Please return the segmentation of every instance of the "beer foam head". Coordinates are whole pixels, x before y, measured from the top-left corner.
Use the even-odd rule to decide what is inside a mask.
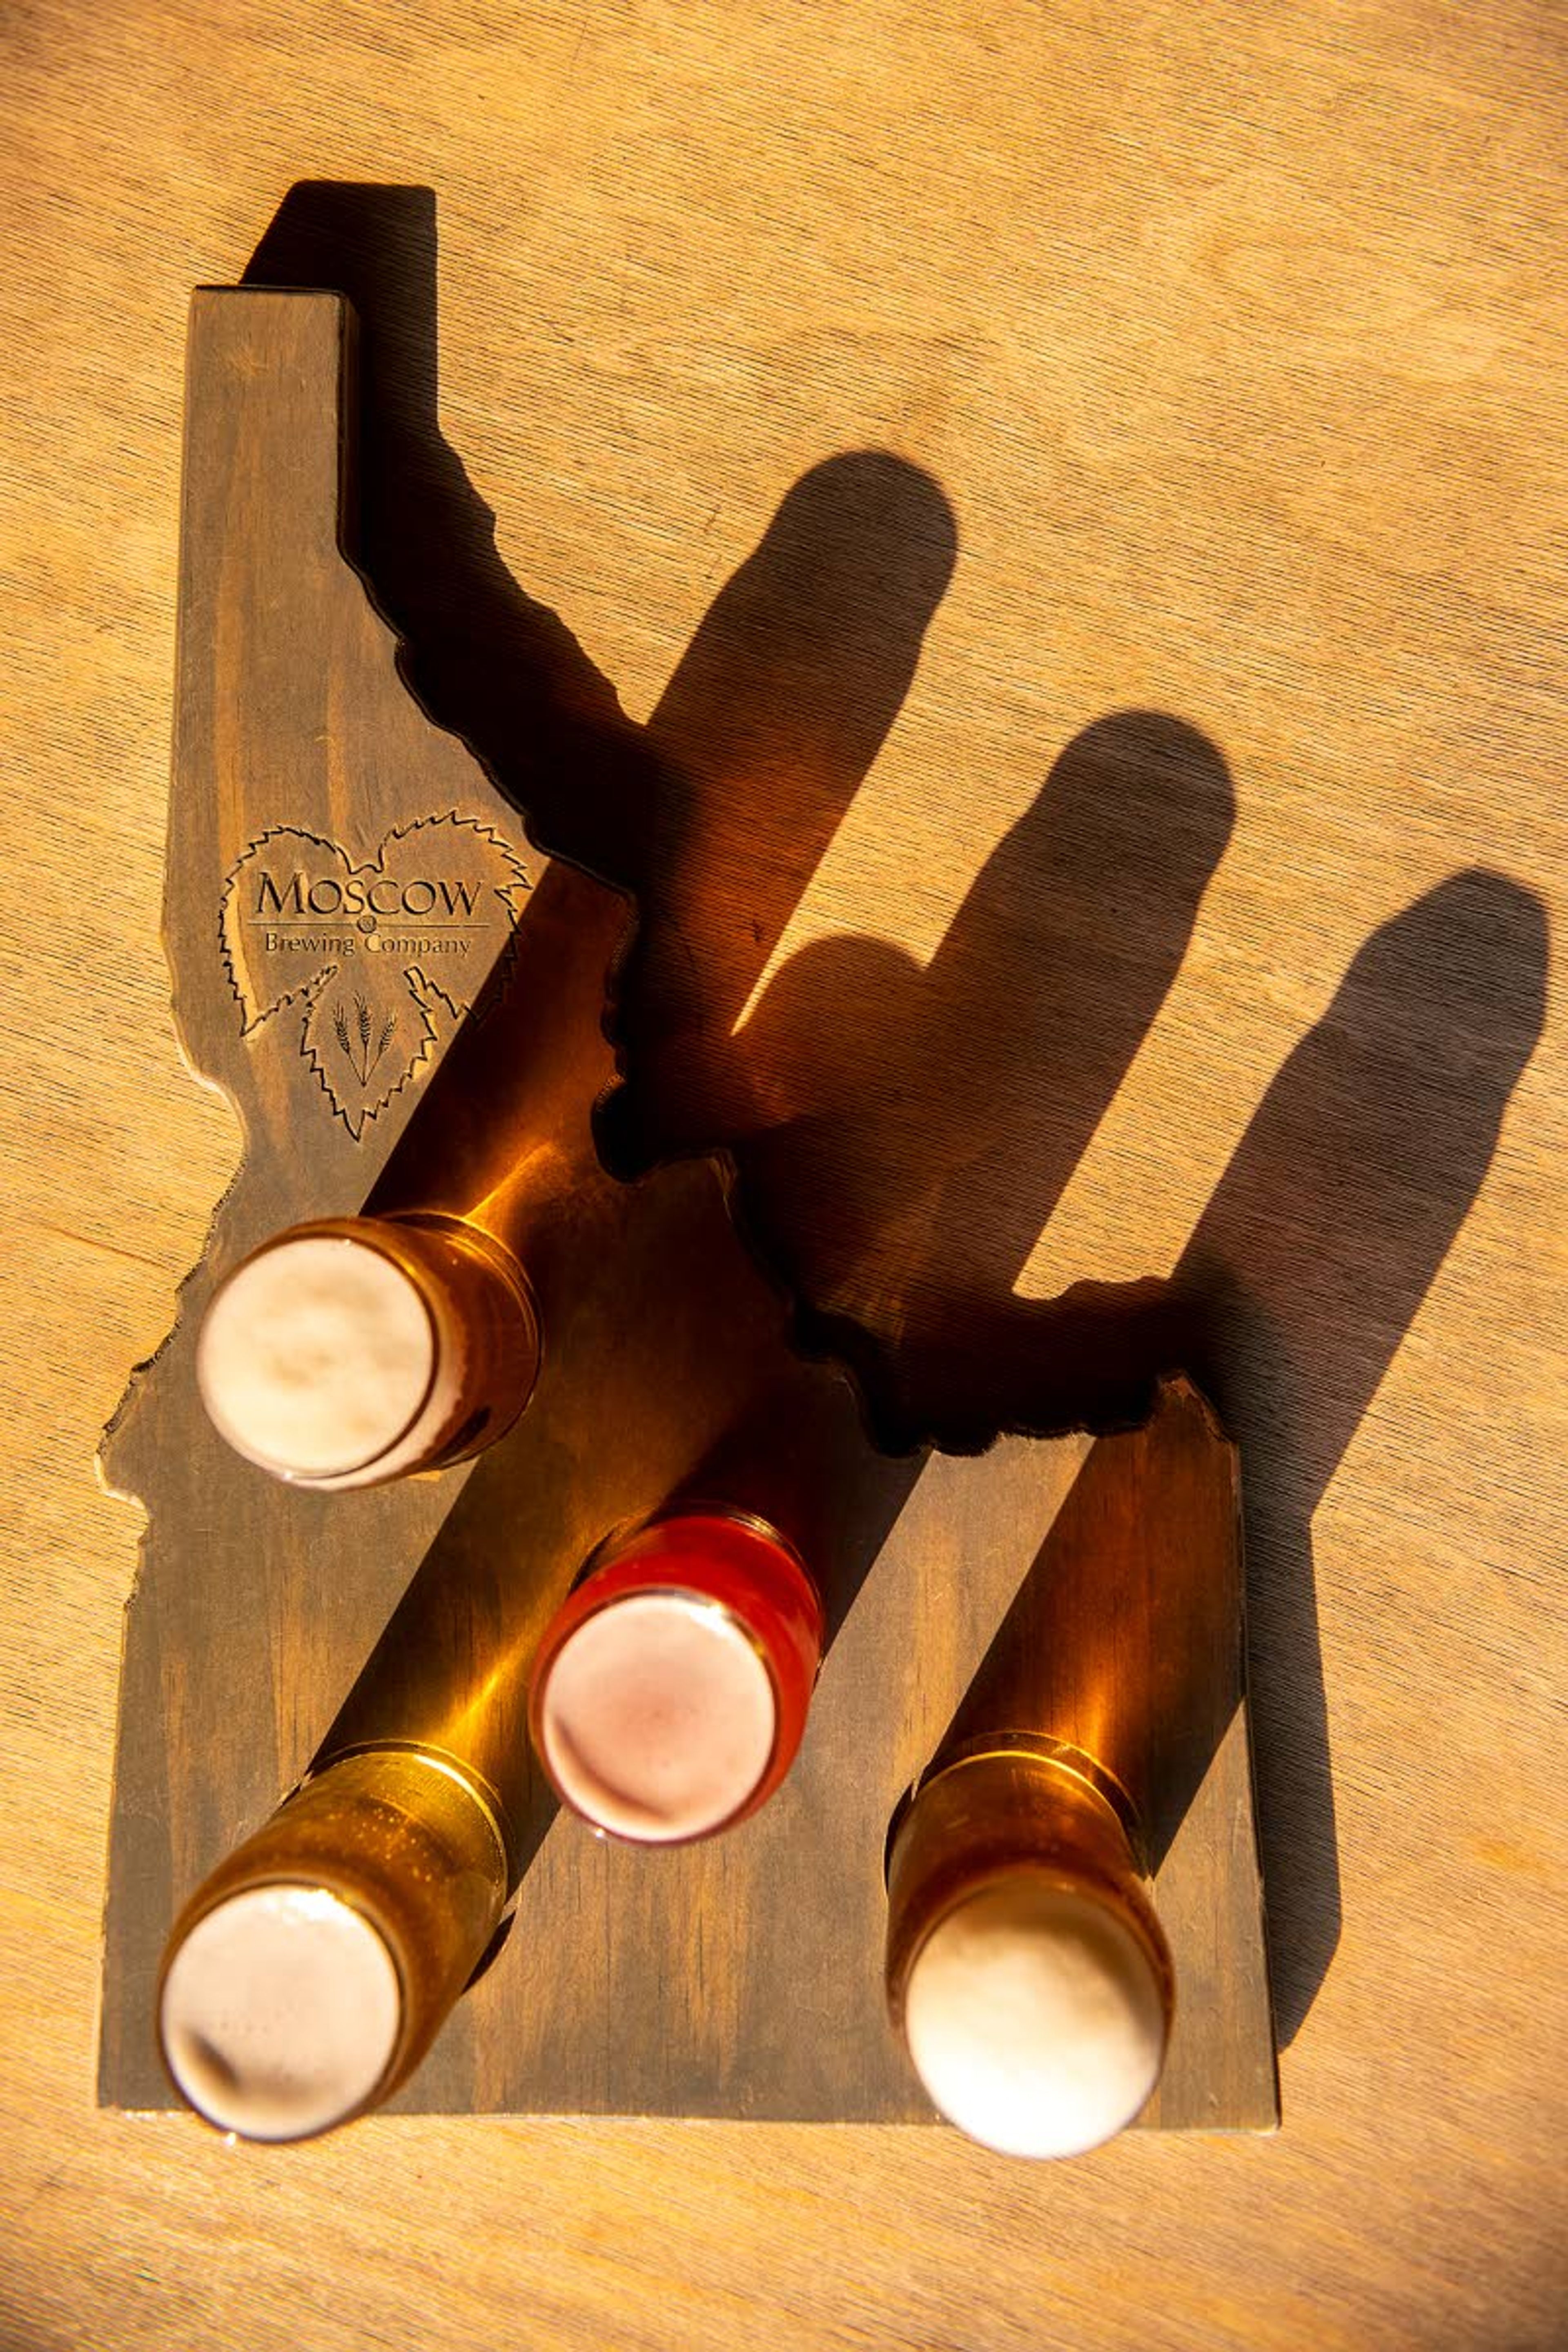
[[[413,1426],[431,1390],[436,1368],[436,1335],[429,1312],[415,1283],[383,1252],[348,1235],[304,1235],[282,1241],[245,1263],[219,1289],[209,1309],[198,1342],[197,1374],[204,1402],[219,1433],[244,1455],[281,1476],[326,1477],[353,1472],[377,1461]]]
[[[910,2054],[932,2103],[968,2136],[1005,2154],[1061,2158],[1088,2151],[1134,2121],[1157,2084],[1165,2052],[1166,2017],[1159,1979],[1141,1940],[1107,1905],[1020,1871],[975,1892],[939,1921],[916,1956],[906,1987],[904,2029]]]
[[[170,2072],[187,2101],[214,2124],[256,2140],[287,2141],[326,2129],[361,2108],[381,2084],[396,2047],[401,2018],[401,1984],[389,1949],[372,1922],[330,1891],[311,1885],[274,1885],[242,1890],[204,1915],[181,1943],[164,1975],[158,2023]]]
[[[635,1593],[608,1603],[574,1628],[551,1662],[540,1702],[541,1745],[552,1777],[566,1800],[593,1823],[612,1834],[644,1843],[679,1843],[715,1830],[743,1808],[770,1767],[777,1731],[777,1705],[767,1666],[747,1633],[727,1611],[694,1593],[658,1591]]]

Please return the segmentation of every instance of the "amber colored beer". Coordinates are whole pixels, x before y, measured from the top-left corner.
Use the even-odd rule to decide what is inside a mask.
[[[410,1213],[310,1222],[278,1233],[232,1271],[209,1305],[197,1346],[197,1379],[210,1418],[235,1449],[286,1482],[320,1490],[364,1486],[462,1461],[504,1435],[528,1402],[542,1361],[540,1328],[531,1287],[521,1265],[497,1239],[452,1215]]]
[[[934,2104],[973,2137],[1005,2152],[1039,2156],[1081,2154],[1134,2120],[1158,2084],[1175,1998],[1171,1957],[1142,1875],[1132,1810],[1112,1777],[1083,1752],[1036,1734],[1002,1734],[940,1754],[896,1816],[889,1840],[886,1990],[889,2012]]]
[[[309,2137],[381,2104],[414,2071],[488,1949],[503,1916],[511,1874],[505,1836],[489,1793],[453,1759],[418,1749],[385,1748],[342,1756],[307,1782],[203,1882],[177,1916],[164,1953],[158,1992],[158,2038],[172,2078],[189,2103],[217,2127],[262,2141]]]

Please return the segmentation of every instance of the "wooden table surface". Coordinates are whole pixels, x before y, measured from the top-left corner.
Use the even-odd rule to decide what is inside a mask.
[[[524,2346],[1547,2346],[1568,2310],[1563,1864],[1564,1032],[1550,975],[1567,872],[1562,808],[1568,46],[1547,5],[1100,6],[479,5],[19,0],[6,12],[4,320],[5,1276],[12,1339],[0,1644],[7,1798],[0,1918],[0,2340],[21,2347]],[[190,2119],[100,2114],[92,2104],[100,1934],[121,1618],[135,1577],[135,1515],[95,1487],[91,1454],[132,1364],[156,1346],[238,1152],[235,1118],[179,1063],[160,938],[186,294],[240,277],[297,181],[401,190],[337,217],[439,279],[439,433],[426,288],[404,285],[406,436],[385,445],[365,552],[389,607],[462,618],[426,688],[502,767],[549,760],[531,692],[546,678],[710,769],[691,856],[728,882],[711,904],[667,860],[704,1003],[677,1005],[719,1105],[825,1071],[799,1168],[865,1106],[865,1040],[884,1058],[860,1160],[880,1185],[911,1132],[904,1100],[987,1104],[984,1151],[939,1116],[943,1200],[900,1196],[905,1222],[974,1242],[1020,1330],[1064,1284],[1232,1266],[1268,1322],[1247,1430],[1258,1738],[1286,2123],[1276,2140],[1133,2137],[1070,2168],[1010,2166],[939,2131],[392,2117],[298,2150],[229,2148]],[[702,648],[770,579],[804,512],[817,559],[846,516],[859,552],[822,591],[845,695],[827,793],[800,808],[790,723],[732,743],[690,716]],[[1131,1027],[1110,1018],[1115,956],[1047,1004],[1027,997],[1035,923],[1064,877],[1170,966]],[[1205,784],[1153,843],[1083,819],[1108,742]],[[829,1304],[854,1306],[853,1265],[823,1263]],[[672,1130],[700,1114],[664,1070]]]

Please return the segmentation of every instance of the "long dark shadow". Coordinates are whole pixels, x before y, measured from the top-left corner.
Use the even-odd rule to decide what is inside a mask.
[[[1174,981],[1234,819],[1234,795],[1224,758],[1199,731],[1165,714],[1133,710],[1100,719],[1066,747],[1032,806],[990,856],[927,970],[895,947],[868,940],[828,941],[802,950],[773,979],[742,1038],[779,1106],[773,1124],[730,1141],[752,1237],[798,1296],[803,1339],[855,1365],[879,1438],[895,1451],[928,1440],[951,1450],[979,1451],[1004,1427],[1034,1426],[1032,1373],[1013,1286]],[[1056,1425],[1082,1425],[1072,1409]]]
[[[1247,1515],[1255,1719],[1275,1996],[1285,2032],[1294,2032],[1321,1979],[1340,1932],[1332,1788],[1311,1561],[1311,1518],[1465,1220],[1490,1164],[1506,1107],[1538,1041],[1544,1016],[1549,929],[1541,899],[1505,877],[1478,869],[1454,876],[1376,932],[1354,960],[1329,1012],[1276,1077],[1175,1273],[1169,1309],[1188,1359],[1241,1444]]]
[[[904,460],[875,450],[837,455],[813,468],[791,488],[762,542],[716,597],[647,727],[669,809],[645,869],[641,925],[617,993],[623,1087],[606,1105],[600,1128],[607,1157],[623,1173],[723,1144],[777,1117],[777,1074],[734,1025],[816,866],[879,751],[913,678],[925,631],[951,577],[958,545],[952,514],[937,483]]]
[[[647,730],[635,727],[562,622],[518,587],[495,549],[494,519],[441,433],[437,392],[437,201],[428,188],[302,183],[290,191],[244,273],[247,285],[322,286],[347,293],[359,317],[361,424],[353,551],[401,640],[404,673],[428,711],[468,740],[523,813],[540,847],[638,895],[643,920],[620,992],[628,1072],[662,1159],[683,1147],[711,1098],[744,1092],[720,1048],[901,704],[957,544],[946,499],[921,470],[878,451],[829,458],[792,488],[757,547],[716,599]],[[543,1619],[592,1546],[616,1521],[687,1490],[742,1493],[793,1536],[819,1572],[836,1632],[916,1476],[920,1457],[889,1463],[866,1445],[854,1400],[839,1376],[789,1353],[783,1303],[736,1243],[711,1170],[670,1169],[649,1189],[612,1185],[586,1166],[532,1236],[530,1266],[549,1335],[542,1391],[522,1423],[472,1474],[319,1752],[388,1737],[479,1745],[512,1822],[524,1867],[554,1809],[531,1761],[521,1714],[527,1664]],[[544,1108],[593,1100],[606,971],[623,919],[579,877],[558,866],[524,905],[515,971],[488,991],[447,1052],[369,1205],[384,1212],[470,1189]],[[694,1115],[679,1082],[687,1068],[707,1069]]]
[[[1531,891],[1499,874],[1475,868],[1452,877],[1378,930],[1355,957],[1326,1015],[1288,1058],[1270,1086],[1168,1286],[1079,1286],[1055,1303],[1015,1303],[994,1325],[993,1344],[1015,1366],[1016,1418],[1025,1427],[1117,1427],[1142,1418],[1160,1371],[1182,1366],[1200,1380],[1240,1445],[1248,1564],[1252,1707],[1268,1906],[1271,1977],[1281,2038],[1289,2040],[1304,2017],[1337,1945],[1341,1921],[1330,1745],[1312,1566],[1311,1519],[1486,1177],[1508,1102],[1539,1038],[1544,1015],[1549,931],[1542,904]],[[1194,1757],[1192,1786],[1162,1796],[1180,1814],[1207,1759]]]
[[[790,490],[757,547],[713,602],[647,729],[637,727],[563,621],[518,585],[495,547],[495,519],[441,431],[437,400],[437,202],[428,187],[304,182],[289,190],[245,271],[246,284],[328,287],[348,294],[359,317],[363,415],[359,456],[357,557],[402,640],[405,675],[430,714],[468,741],[525,816],[537,845],[639,896],[643,927],[620,997],[629,1074],[647,1113],[651,1159],[709,1144],[707,1109],[683,1102],[682,1080],[693,1066],[721,1099],[736,1074],[718,1075],[719,1048],[897,714],[955,558],[956,529],[942,489],[918,467],[881,451],[848,452],[819,464]]]
[[[616,696],[557,616],[519,587],[495,546],[495,518],[441,431],[438,404],[437,195],[426,186],[310,181],[289,189],[244,271],[244,285],[330,289],[348,295],[358,320],[359,456],[351,500],[354,555],[403,642],[404,673],[431,716],[468,740],[506,793],[526,811],[546,796],[572,835],[571,785],[589,777],[620,819],[641,814],[653,795],[635,729],[621,711]],[[541,823],[539,845],[577,855],[575,837],[553,842]]]

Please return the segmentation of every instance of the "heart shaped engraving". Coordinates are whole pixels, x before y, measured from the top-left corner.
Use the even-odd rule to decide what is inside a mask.
[[[331,1109],[355,1139],[447,1041],[497,963],[512,953],[512,931],[531,877],[512,845],[488,824],[452,811],[392,828],[370,861],[357,865],[338,843],[300,827],[273,826],[247,845],[226,879],[220,911],[221,952],[247,1038],[291,1005],[304,1009],[299,1045]]]

